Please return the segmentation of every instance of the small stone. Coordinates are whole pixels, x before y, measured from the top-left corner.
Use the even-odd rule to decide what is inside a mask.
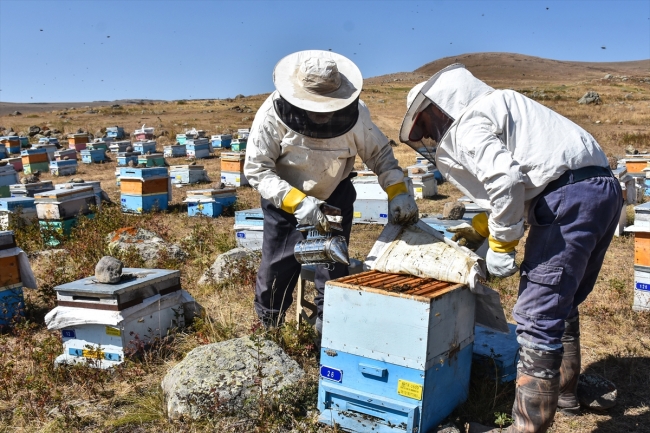
[[[70,180],[72,181],[70,182],[75,183],[85,183],[84,179],[82,178],[74,178]]]
[[[587,91],[578,101],[579,104],[601,104],[601,101],[602,102],[598,93],[594,91]]]
[[[601,122],[602,121],[599,120],[595,121],[595,124],[600,124]]]
[[[449,202],[445,203],[443,210],[443,219],[456,220],[460,220],[464,215],[465,211],[465,207],[463,203],[455,201],[457,202]]]
[[[631,155],[638,154],[638,150],[636,150],[634,146],[631,145],[627,145],[625,148],[625,150],[626,154]]]
[[[120,282],[122,274],[123,264],[120,260],[110,256],[103,256],[97,264],[95,270],[95,277],[98,283],[114,284]]]

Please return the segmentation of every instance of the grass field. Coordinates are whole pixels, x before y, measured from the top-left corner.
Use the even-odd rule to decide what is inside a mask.
[[[94,220],[84,220],[58,248],[66,250],[66,254],[42,253],[46,249],[38,232],[30,228],[17,230],[18,244],[29,254],[40,285],[38,291],[26,291],[27,319],[10,332],[0,335],[0,432],[62,431],[151,432],[209,431],[232,432],[335,431],[314,423],[318,364],[310,329],[299,332],[290,324],[268,336],[278,342],[307,371],[305,382],[278,398],[265,396],[253,402],[246,413],[218,414],[209,419],[195,422],[168,422],[159,385],[166,371],[195,346],[252,334],[256,319],[252,306],[255,272],[245,273],[235,280],[212,286],[197,286],[196,282],[219,254],[235,246],[232,213],[216,219],[188,218],[182,207],[185,188],[174,188],[170,212],[137,216],[123,215],[116,206],[106,206]],[[125,226],[142,227],[156,232],[166,240],[179,244],[189,255],[184,262],[161,256],[157,267],[181,270],[182,285],[206,308],[206,317],[129,360],[113,372],[76,367],[53,369],[53,359],[62,352],[60,336],[46,330],[42,317],[55,305],[54,286],[93,274],[96,261],[109,252],[106,234]],[[552,432],[650,432],[650,314],[632,312],[634,237],[629,235],[614,238],[593,293],[581,307],[583,370],[601,374],[618,384],[619,404],[606,414],[586,413],[574,419],[558,414]],[[561,75],[536,80],[505,74],[487,81],[496,88],[511,88],[528,95],[573,120],[594,135],[608,155],[623,157],[625,145],[650,150],[650,83],[630,74],[627,80]],[[0,125],[22,131],[33,125],[48,125],[68,133],[80,128],[95,133],[99,128],[118,124],[130,132],[145,123],[169,134],[158,141],[159,148],[177,134],[193,127],[215,133],[230,132],[250,125],[256,110],[268,95],[257,95],[233,100],[192,100],[95,107],[95,115],[82,108],[26,113],[22,116],[0,116]],[[408,89],[426,77],[418,72],[368,79],[361,96],[369,107],[374,120],[386,135],[397,142]],[[475,376],[468,401],[450,417],[458,426],[471,419],[494,424],[498,414],[509,414],[513,398],[513,386],[501,386]],[[119,204],[119,191],[114,179],[115,161],[94,165],[80,164],[76,177],[102,181],[102,188]],[[358,225],[352,231],[351,256],[365,258],[382,227]],[[421,213],[440,213],[445,202],[461,197],[460,192],[445,182],[434,199],[418,201]],[[489,284],[500,292],[508,318],[517,297],[518,275],[503,279],[492,279]],[[254,189],[239,187],[237,209],[259,207],[259,196]],[[402,166],[413,164],[415,152],[401,144],[393,149]],[[596,90],[604,103],[596,106],[578,105],[576,101],[588,90]],[[218,185],[220,160],[216,157],[200,161]],[[138,267],[144,265],[133,253],[120,256],[127,266]],[[41,177],[61,184],[71,177],[55,178],[46,173]],[[181,157],[169,160],[170,165],[186,163]],[[518,250],[517,261],[522,261],[523,242]]]

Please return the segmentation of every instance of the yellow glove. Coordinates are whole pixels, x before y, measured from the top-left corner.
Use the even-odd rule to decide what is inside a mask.
[[[472,218],[472,226],[476,231],[478,233],[485,238],[487,237],[488,239],[490,249],[499,253],[509,253],[513,251],[518,244],[519,240],[509,241],[511,242],[499,241],[489,234],[488,219],[487,213],[481,213]]]

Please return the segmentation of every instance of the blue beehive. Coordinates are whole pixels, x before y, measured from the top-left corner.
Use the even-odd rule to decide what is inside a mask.
[[[188,191],[188,197],[184,200],[188,205],[188,216],[197,216],[202,215],[210,217],[217,217],[222,214],[225,207],[233,205],[236,200],[236,192],[234,188],[226,188],[222,189],[209,189]]]
[[[467,286],[430,279],[371,271],[326,282],[318,405],[320,413],[319,421],[331,425],[335,424],[344,431],[414,433],[431,431],[468,397],[474,335],[474,297]]]
[[[183,145],[175,145],[165,146],[163,147],[163,151],[164,157],[185,157],[186,155],[186,147],[183,143]]]
[[[139,152],[143,155],[149,153],[155,153],[156,151],[156,141],[151,140],[148,140],[144,141],[138,141],[133,143],[133,148],[135,152]]]
[[[26,184],[19,184],[11,185],[10,188],[11,197],[34,197],[34,195],[40,193],[53,190],[55,189],[52,181],[42,181],[34,183]]]
[[[19,154],[21,151],[20,141],[19,137],[14,135],[15,136],[8,136],[2,137],[1,141],[5,146],[7,154]]]
[[[176,135],[176,142],[181,145],[183,145],[185,144],[187,139],[187,135],[184,133],[179,133],[177,134]]]
[[[215,148],[230,148],[232,139],[232,135],[230,134],[222,134],[218,135],[212,135],[211,138],[211,143],[214,149]]]
[[[78,165],[76,159],[70,160],[55,160],[50,162],[50,173],[57,176],[63,176],[76,174]]]
[[[195,139],[187,140],[185,144],[186,146],[187,157],[199,159],[208,157],[210,154],[210,143],[207,138],[199,138]]]
[[[112,154],[118,154],[122,152],[127,152],[127,148],[131,146],[131,142],[127,140],[122,140],[124,141],[115,141],[111,143],[110,142],[109,148]]]
[[[519,360],[519,344],[516,338],[516,325],[512,324],[508,324],[510,332],[506,334],[501,333],[490,330],[477,325],[475,328],[475,339],[473,349],[473,359],[474,367],[483,371],[488,377],[498,379],[498,381],[503,383],[512,381],[516,379],[517,371],[517,364]]]
[[[30,138],[25,136],[21,136],[19,137],[20,147],[23,148],[30,148],[31,146],[29,139]]]
[[[0,146],[0,159],[3,159],[7,157],[7,148],[3,146]]]
[[[166,167],[151,167],[149,168],[120,168],[120,180],[121,204],[123,212],[142,213],[157,210],[166,210],[168,207],[168,199],[170,181],[167,169]]]
[[[170,167],[170,176],[172,184],[192,184],[209,181],[206,171],[203,166],[197,165],[179,165]]]
[[[82,162],[87,164],[94,163],[100,163],[105,161],[105,149],[85,149],[80,152],[81,154]]]
[[[154,211],[167,210],[168,208],[168,193],[161,193],[157,194],[137,195],[121,194],[121,205],[123,212],[134,213],[142,213]],[[122,185],[123,179],[119,179]]]
[[[129,162],[133,162],[136,166],[138,163],[138,158],[140,154],[140,152],[119,152],[117,158],[117,163],[118,167],[123,166],[123,167],[128,166]]]
[[[35,203],[35,199],[30,197],[8,197],[4,198],[0,198],[0,211],[13,212],[20,209],[22,210],[33,209],[34,213],[36,210]]]
[[[122,127],[117,126],[113,126],[111,127],[107,127],[106,130],[106,136],[117,140],[121,139],[125,137],[124,130]]]

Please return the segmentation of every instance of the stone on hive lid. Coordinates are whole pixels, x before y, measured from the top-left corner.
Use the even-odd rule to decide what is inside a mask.
[[[114,284],[120,282],[122,274],[123,264],[120,260],[110,256],[103,256],[97,264],[95,270],[95,277],[98,283],[103,283]]]

